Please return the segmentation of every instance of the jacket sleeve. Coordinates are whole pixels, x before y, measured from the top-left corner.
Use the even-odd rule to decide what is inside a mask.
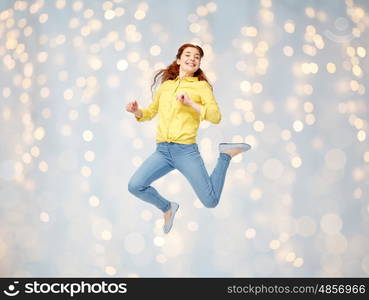
[[[142,114],[141,118],[138,118],[136,115],[135,117],[138,122],[148,121],[155,117],[158,111],[160,95],[161,93],[161,87],[159,87],[159,88],[155,93],[152,103],[145,109],[141,109]]]
[[[200,119],[201,121],[205,120],[210,122],[216,124],[220,123],[221,119],[221,113],[210,86],[206,81],[203,81],[203,85],[200,90],[201,106]]]

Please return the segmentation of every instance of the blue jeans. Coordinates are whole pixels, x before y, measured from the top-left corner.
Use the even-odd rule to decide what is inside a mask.
[[[147,159],[142,164],[137,170],[129,181],[128,188],[129,192],[141,199],[154,205],[165,213],[170,207],[170,202],[159,194],[156,189],[149,185],[156,180],[175,169],[179,170],[187,179],[191,185],[199,199],[205,207],[212,208],[216,206],[219,202],[227,170],[232,156],[224,153],[220,153],[217,163],[210,177],[199,152],[197,143],[191,144],[183,144],[163,142],[158,144],[155,152]]]

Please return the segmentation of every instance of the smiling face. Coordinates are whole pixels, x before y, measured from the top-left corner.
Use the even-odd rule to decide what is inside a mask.
[[[188,47],[186,48],[185,48],[180,57],[180,59],[177,59],[177,64],[178,64],[180,68],[179,72],[181,78],[185,76],[193,76],[194,73],[199,69],[201,60],[201,56],[199,50],[196,48],[192,47]]]

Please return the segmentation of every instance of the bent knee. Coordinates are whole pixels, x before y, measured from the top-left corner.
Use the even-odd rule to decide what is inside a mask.
[[[205,198],[207,199],[202,199],[202,201],[201,201],[206,208],[214,208],[218,205],[219,201],[219,199],[213,198]]]
[[[219,204],[217,203],[207,203],[205,204],[204,202],[204,206],[207,208],[214,208]]]
[[[137,183],[133,181],[130,181],[128,184],[128,191],[133,194],[136,194],[141,191],[144,190],[145,187],[144,186]]]

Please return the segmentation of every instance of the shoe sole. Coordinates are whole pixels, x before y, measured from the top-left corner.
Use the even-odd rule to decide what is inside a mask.
[[[232,149],[237,148],[241,148],[245,151],[247,151],[251,149],[251,146],[249,144],[243,143],[220,143],[219,146],[219,152]]]

